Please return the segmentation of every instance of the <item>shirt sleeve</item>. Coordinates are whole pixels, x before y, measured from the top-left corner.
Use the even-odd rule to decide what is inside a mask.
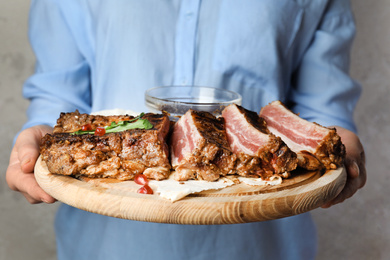
[[[70,112],[78,109],[82,112],[89,112],[91,103],[90,98],[91,94],[90,85],[90,68],[88,63],[81,53],[73,36],[72,31],[62,10],[57,1],[51,0],[36,0],[31,2],[29,22],[29,36],[31,45],[37,59],[35,72],[25,83],[23,87],[23,96],[31,101],[27,112],[28,120],[23,129],[38,124],[44,124],[53,125],[61,112]]]
[[[353,39],[355,35],[355,25],[353,15],[350,8],[349,1],[340,0],[330,1],[323,18],[316,31],[309,47],[305,52],[293,77],[294,79],[290,99],[293,111],[300,114],[302,117],[326,126],[333,125],[337,125],[356,132],[356,128],[353,118],[353,113],[358,99],[361,93],[361,86],[349,76],[349,66],[350,52]]]

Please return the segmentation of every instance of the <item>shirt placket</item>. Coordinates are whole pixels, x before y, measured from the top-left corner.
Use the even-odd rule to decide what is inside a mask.
[[[175,51],[175,66],[174,85],[193,85],[194,81],[195,65],[196,38],[198,21],[200,5],[201,0],[187,0],[182,2],[180,9],[176,28]]]

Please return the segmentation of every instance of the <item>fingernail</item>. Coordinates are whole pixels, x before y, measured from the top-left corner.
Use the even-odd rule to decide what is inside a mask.
[[[43,202],[47,204],[52,204],[53,202],[48,201],[50,200],[42,199],[42,203]]]
[[[355,178],[356,176],[357,178],[360,174],[360,170],[358,165],[356,161],[353,161],[353,169],[355,170],[356,174]]]
[[[21,163],[21,166],[23,166],[29,163],[31,160],[30,158],[25,158],[27,159],[23,159]]]

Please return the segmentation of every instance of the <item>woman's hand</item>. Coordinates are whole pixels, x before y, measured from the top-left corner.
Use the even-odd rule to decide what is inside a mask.
[[[52,128],[45,125],[30,127],[20,133],[11,152],[9,164],[6,174],[6,179],[10,188],[15,191],[21,192],[30,203],[34,204],[43,202],[48,203],[54,203],[56,200],[41,189],[36,181],[34,174],[34,167],[39,155],[39,146],[41,138],[47,133],[52,132]]]
[[[357,135],[354,133],[344,128],[340,127],[336,127],[337,131],[341,138],[341,139],[345,146],[346,150],[345,167],[347,171],[347,178],[346,185],[338,196],[334,199],[321,207],[328,208],[333,205],[340,203],[349,198],[356,193],[356,191],[364,186],[366,182],[366,178],[365,157],[364,149]]]

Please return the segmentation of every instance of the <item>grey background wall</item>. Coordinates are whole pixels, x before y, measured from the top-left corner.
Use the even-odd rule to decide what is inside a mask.
[[[361,139],[366,149],[367,157],[368,181],[366,185],[356,196],[342,204],[328,209],[315,209],[312,214],[318,224],[319,244],[319,260],[332,259],[389,259],[390,251],[390,180],[390,86],[390,0],[353,0],[353,6],[357,23],[358,31],[352,55],[351,73],[364,87],[363,95],[357,107],[356,118]],[[10,191],[5,182],[5,174],[13,137],[26,119],[25,112],[28,102],[21,97],[21,87],[25,79],[32,73],[34,65],[34,57],[29,45],[27,35],[27,25],[29,1],[17,0],[0,0],[0,153],[0,259],[55,259],[55,240],[52,225],[57,205],[30,205],[20,194]]]

